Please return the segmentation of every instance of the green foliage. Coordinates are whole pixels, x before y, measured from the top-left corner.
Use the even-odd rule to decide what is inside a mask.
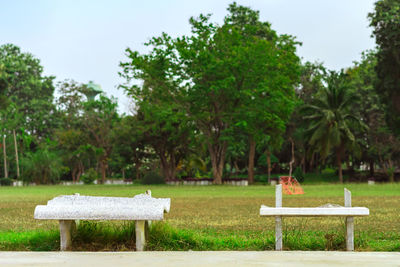
[[[268,167],[267,161],[267,157],[265,153],[263,153],[258,159],[257,166]],[[275,163],[279,163],[279,161],[277,157],[273,154],[271,154],[271,164]]]
[[[156,172],[154,171],[150,171],[146,173],[141,180],[141,183],[145,185],[158,184],[165,184],[165,179]]]
[[[304,173],[303,172],[301,168],[302,167],[298,167],[294,170],[293,175],[297,180],[299,183],[303,183],[305,179]]]
[[[90,168],[81,176],[81,180],[82,180],[84,184],[93,184],[95,180],[99,179],[100,177],[98,173],[94,168]]]
[[[2,232],[0,239],[0,250],[5,251],[59,251],[60,248],[59,243],[60,238],[59,235],[59,231],[52,230],[48,231],[38,230],[40,231],[23,231],[25,232],[12,231]]]
[[[295,54],[297,42],[289,35],[278,35],[270,27],[269,23],[259,21],[259,12],[233,3],[228,8],[229,13],[225,18],[222,27],[210,22],[210,15],[201,15],[197,18],[190,18],[192,29],[191,36],[184,36],[174,39],[164,33],[161,37],[154,38],[146,44],[153,48],[149,54],[141,55],[136,51],[126,50],[131,62],[121,63],[124,71],[120,74],[130,82],[134,79],[142,79],[143,85],[123,86],[139,104],[138,114],[142,116],[146,129],[143,133],[151,133],[150,142],[160,157],[163,170],[167,164],[162,162],[174,162],[176,167],[179,162],[176,158],[181,147],[177,144],[185,145],[188,126],[195,126],[202,135],[209,151],[215,182],[220,184],[228,145],[234,140],[232,133],[235,128],[240,128],[257,141],[265,138],[266,131],[278,139],[280,133],[284,132],[285,124],[294,106],[294,85],[297,81],[299,72],[299,59]],[[176,152],[171,154],[169,147],[165,148],[165,138]],[[169,157],[169,161],[163,160],[164,156]]]
[[[9,178],[0,178],[0,185],[3,186],[11,186],[13,184],[13,180]]]
[[[378,46],[377,56],[378,60],[376,68],[378,79],[376,86],[377,90],[383,104],[385,104],[386,118],[388,125],[395,134],[400,135],[400,26],[400,0],[380,0],[375,3],[375,10],[367,16],[370,18],[370,26],[373,27],[373,34],[376,38],[376,42]]]
[[[48,137],[55,125],[54,115],[55,109],[53,102],[53,94],[54,90],[53,81],[54,77],[43,76],[43,68],[40,64],[40,60],[36,58],[30,53],[21,52],[20,48],[12,44],[0,45],[0,81],[1,91],[5,92],[8,101],[14,103],[23,116],[24,120],[20,122],[20,126],[26,129],[37,138]]]
[[[33,182],[37,184],[53,184],[58,182],[61,175],[65,169],[64,168],[61,161],[59,155],[54,152],[50,151],[45,147],[34,152],[27,153],[21,160],[21,164],[23,171],[22,179],[26,183]]]
[[[125,222],[121,224],[112,224],[109,222],[82,221],[79,225],[73,239],[75,250],[96,251],[101,250],[124,251],[132,251],[135,246],[135,226],[134,222]]]
[[[326,168],[322,170],[321,171],[322,174],[334,174],[336,171],[332,168],[326,167],[328,168]]]
[[[354,127],[357,126],[365,132],[368,127],[358,117],[351,113],[350,108],[355,100],[355,96],[349,91],[345,73],[343,72],[338,73],[331,71],[328,80],[328,86],[322,89],[312,103],[304,106],[303,111],[306,115],[303,117],[310,125],[305,134],[309,144],[311,145],[314,151],[319,152],[324,160],[334,148],[336,157],[336,161],[339,171],[339,177],[341,183],[342,181],[342,171],[341,166],[345,151],[351,147],[353,148],[357,145],[354,133]]]
[[[113,147],[112,141],[113,136],[112,131],[115,125],[120,119],[117,112],[117,102],[115,98],[108,98],[104,95],[100,95],[98,100],[91,100],[83,103],[83,111],[84,111],[82,119],[83,129],[88,138],[88,142],[93,150],[101,170],[102,183],[105,180],[108,167],[108,163]]]

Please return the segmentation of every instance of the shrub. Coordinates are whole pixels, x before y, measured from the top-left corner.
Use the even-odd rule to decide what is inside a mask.
[[[337,172],[333,169],[328,167],[324,169],[320,172],[323,174],[333,174]]]
[[[32,153],[27,153],[27,155],[21,159],[21,165],[23,170],[24,170],[22,178],[25,183],[35,182],[37,184],[53,184],[58,182],[60,177],[65,170],[64,166],[62,165],[61,158],[54,152],[50,151],[46,148],[42,148]]]
[[[297,180],[300,183],[304,182],[305,176],[304,178],[304,174],[301,168],[299,167],[297,167],[293,173],[293,175]]]
[[[12,179],[8,178],[0,178],[0,185],[3,186],[11,186],[13,182]]]
[[[151,171],[147,173],[146,173],[142,179],[141,178],[141,183],[146,185],[155,184],[164,184],[165,182],[164,178],[157,173],[158,172]]]
[[[81,180],[82,180],[84,184],[91,184],[100,177],[98,173],[95,169],[91,168],[90,168],[81,176]]]

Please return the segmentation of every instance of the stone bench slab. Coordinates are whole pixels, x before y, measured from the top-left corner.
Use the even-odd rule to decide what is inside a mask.
[[[47,205],[38,205],[35,210],[34,215],[34,219],[72,220],[158,220],[162,220],[164,212],[169,212],[170,208],[170,198],[154,198],[145,194],[141,194],[132,198],[124,197],[97,197],[91,196],[69,195],[58,196],[53,199],[48,201]]]
[[[34,219],[64,220],[163,220],[164,210],[161,206],[157,207],[147,204],[142,205],[133,205],[129,206],[123,205],[111,205],[107,206],[105,205],[97,206],[89,205],[75,206],[77,205],[69,206],[60,205],[54,206],[48,206],[40,205],[35,208]]]
[[[151,221],[156,220],[163,220],[164,212],[169,212],[170,208],[170,198],[155,198],[151,197],[151,193],[149,189],[145,194],[141,194],[137,195],[132,198],[124,197],[104,197],[72,195],[64,195],[56,197],[48,201],[46,205],[39,205],[35,207],[34,218],[42,220],[44,219],[59,220],[60,232],[60,251],[70,250],[72,246],[72,233],[76,227],[76,220],[135,220],[136,244],[136,250],[141,251],[145,250],[147,228]]]
[[[47,206],[55,206],[59,205],[63,206],[70,205],[92,205],[99,206],[130,205],[128,206],[134,205],[138,206],[139,205],[149,204],[156,205],[161,205],[164,209],[165,212],[169,212],[170,208],[170,198],[154,198],[149,195],[145,194],[140,194],[135,196],[131,198],[127,197],[108,197],[86,196],[77,195],[64,195],[56,197],[51,200],[47,201]]]

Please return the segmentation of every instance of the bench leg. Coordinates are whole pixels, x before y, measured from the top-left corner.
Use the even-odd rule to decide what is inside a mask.
[[[146,240],[148,233],[148,222],[146,221],[135,221],[135,225],[136,241],[136,251],[144,251],[146,244]]]
[[[354,251],[354,217],[346,217],[346,250],[349,251]]]
[[[282,240],[282,217],[280,216],[276,216],[275,219],[275,250],[280,251],[283,249]]]
[[[71,250],[72,248],[72,232],[75,231],[76,227],[75,222],[74,220],[61,220],[59,221],[60,229],[60,250],[63,251]]]

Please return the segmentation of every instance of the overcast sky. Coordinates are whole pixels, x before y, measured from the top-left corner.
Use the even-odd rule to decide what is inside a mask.
[[[126,0],[0,0],[0,44],[11,43],[18,45],[25,52],[30,52],[41,60],[46,75],[55,75],[57,80],[72,79],[86,84],[90,79],[101,85],[108,96],[113,95],[119,99],[120,111],[128,112],[128,98],[117,87],[122,81],[118,76],[119,62],[126,59],[124,51],[128,46],[133,50],[144,51],[143,43],[164,31],[173,36],[189,34],[190,30],[188,19],[201,13],[213,13],[212,20],[221,24],[227,12],[226,7],[233,1],[223,0],[142,0],[138,1]],[[361,52],[375,47],[375,40],[370,37],[372,29],[368,27],[367,13],[372,11],[375,0],[237,0],[238,3],[260,11],[261,20],[270,22],[277,33],[294,35],[303,44],[297,51],[304,61],[320,61],[330,69],[339,69],[351,66],[352,62],[360,59]]]

